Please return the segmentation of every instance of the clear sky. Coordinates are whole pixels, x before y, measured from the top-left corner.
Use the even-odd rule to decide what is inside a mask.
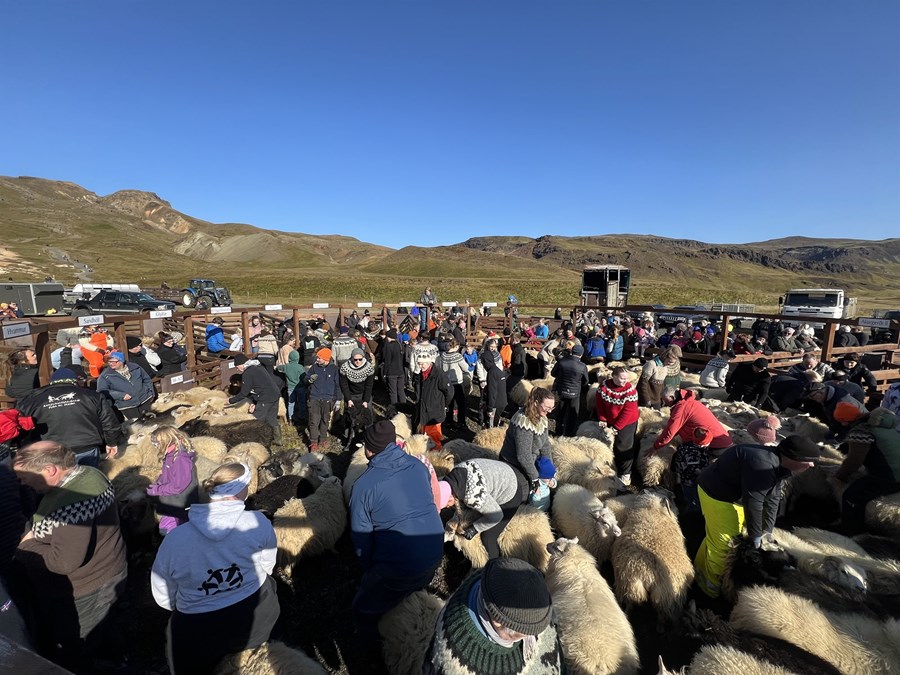
[[[152,190],[187,214],[217,222],[244,222],[271,229],[351,236],[388,246],[451,244],[482,235],[648,233],[718,242],[746,242],[791,235],[879,238],[900,237],[900,3],[892,0],[757,0],[750,2],[675,0],[533,0],[212,2],[153,0],[0,0],[0,173],[70,180],[102,195],[124,188]]]

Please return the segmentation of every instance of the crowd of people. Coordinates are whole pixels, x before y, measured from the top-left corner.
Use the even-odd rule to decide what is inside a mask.
[[[815,465],[821,447],[798,435],[779,439],[777,416],[762,417],[746,428],[756,443],[737,445],[696,392],[683,387],[682,358],[691,353],[710,357],[699,379],[704,389],[723,389],[729,398],[776,414],[790,408],[818,415],[847,454],[832,483],[842,502],[842,526],[848,533],[861,530],[868,501],[900,490],[900,392],[896,384],[873,411],[876,382],[857,354],[847,354],[833,366],[820,361],[815,333],[758,320],[747,334],[704,321],[661,329],[652,317],[577,310],[551,330],[550,320],[520,321],[515,303],[506,303],[507,329],[476,334],[475,316],[456,308],[441,313],[432,289],[424,290],[420,312],[391,316],[387,326],[354,311],[336,328],[321,317],[301,323],[298,335],[287,321],[272,326],[253,316],[248,333],[227,335],[218,316],[205,327],[205,353],[233,359],[240,380],[228,403],[248,402],[251,414],[273,427],[275,447],[283,444],[278,415],[280,401],[311,451],[325,449],[334,433],[346,449],[364,448],[369,467],[353,486],[349,506],[351,538],[363,575],[352,606],[359,641],[378,641],[378,620],[410,594],[428,585],[441,561],[446,529],[469,540],[480,535],[490,562],[455,590],[441,615],[426,660],[426,673],[563,672],[562,660],[549,594],[541,572],[522,561],[500,557],[498,540],[522,503],[548,511],[557,480],[549,436],[573,436],[585,418],[612,431],[615,470],[624,491],[632,485],[640,408],[669,408],[670,414],[650,453],[677,442],[672,468],[682,487],[679,502],[706,518],[706,534],[695,561],[700,591],[718,597],[730,540],[745,531],[754,547],[770,546],[783,480]],[[154,378],[180,371],[188,360],[179,334],[129,337],[122,352],[102,327],[64,336],[53,356],[51,382],[40,387],[36,352],[25,348],[9,356],[6,392],[17,404],[0,419],[3,536],[0,578],[6,601],[25,612],[0,628],[75,672],[89,672],[96,644],[107,635],[109,610],[122,594],[128,567],[113,488],[96,466],[102,457],[114,458],[127,441],[131,423],[146,416],[155,397]],[[211,673],[224,655],[266,643],[280,612],[273,574],[277,545],[273,526],[261,513],[244,509],[252,474],[246,464],[227,462],[200,483],[190,437],[165,425],[150,435],[160,461],[159,478],[147,489],[160,516],[161,541],[150,579],[154,600],[170,613],[166,654],[172,673]],[[438,449],[467,425],[506,428],[499,458],[463,460],[440,479],[426,459],[407,455],[389,418],[394,410],[411,413],[414,431],[426,434]],[[584,406],[591,365],[609,364],[608,376],[600,380],[594,410]],[[772,349],[803,355],[789,371],[773,374],[765,357]],[[532,387],[520,408],[509,397],[519,382],[549,377],[553,385]],[[446,523],[440,512],[452,508],[456,514]],[[757,359],[731,364],[742,353]]]

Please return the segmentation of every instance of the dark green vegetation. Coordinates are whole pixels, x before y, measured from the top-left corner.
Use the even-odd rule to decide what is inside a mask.
[[[187,216],[153,193],[125,189],[102,198],[72,183],[32,178],[0,178],[0,223],[5,249],[0,252],[0,276],[18,281],[42,279],[49,274],[66,284],[82,281],[134,282],[154,287],[164,280],[177,287],[193,276],[213,277],[231,288],[237,302],[309,300],[334,302],[417,300],[424,285],[432,284],[440,300],[500,301],[513,292],[523,304],[569,305],[577,302],[582,264],[619,263],[634,269],[633,301],[651,303],[749,302],[772,309],[780,293],[792,286],[836,286],[851,289],[865,308],[900,306],[900,291],[893,282],[900,274],[900,238],[880,241],[792,238],[734,246],[652,236],[606,235],[591,237],[479,237],[448,247],[390,249],[342,236],[318,236],[265,230],[242,224],[215,224]]]

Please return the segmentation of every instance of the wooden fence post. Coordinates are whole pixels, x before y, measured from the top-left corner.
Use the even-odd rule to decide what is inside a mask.
[[[251,351],[249,331],[249,315],[248,311],[244,310],[241,313],[241,322],[243,338],[242,341],[242,351],[244,355],[249,357],[251,355]]]
[[[823,341],[821,357],[821,361],[828,362],[830,359],[837,327],[837,323],[833,321],[826,323],[823,337]]]
[[[296,307],[292,310],[292,314],[293,332],[295,337],[298,341],[298,348],[299,346],[300,337],[299,324],[299,311]]]
[[[190,314],[184,317],[183,326],[187,356],[187,364],[190,369],[194,369],[196,366],[196,356],[194,338],[193,318]]]

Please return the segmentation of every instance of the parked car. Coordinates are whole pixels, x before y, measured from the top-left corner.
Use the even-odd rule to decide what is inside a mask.
[[[171,302],[157,299],[144,292],[127,292],[112,290],[101,290],[89,300],[79,300],[72,309],[72,316],[82,316],[94,314],[124,314],[129,313],[133,314],[146,313],[157,310],[176,310],[176,305]]]

